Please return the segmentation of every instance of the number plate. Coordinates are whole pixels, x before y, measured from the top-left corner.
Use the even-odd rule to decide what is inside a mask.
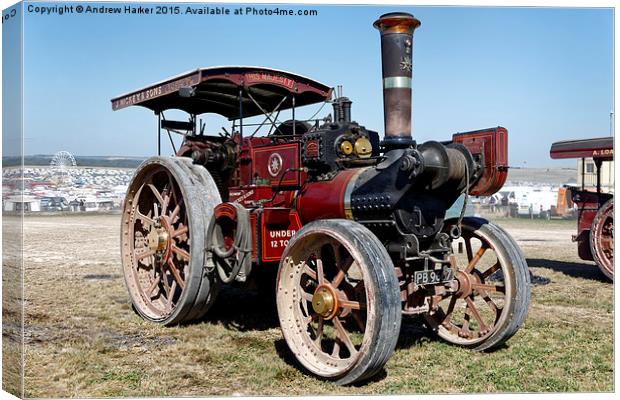
[[[453,274],[451,268],[445,268],[442,270],[430,270],[414,271],[414,280],[415,284],[420,285],[437,284],[437,283],[449,281],[453,279]]]

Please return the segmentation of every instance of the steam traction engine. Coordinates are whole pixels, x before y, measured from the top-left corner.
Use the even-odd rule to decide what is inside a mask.
[[[613,137],[603,137],[598,138],[564,141],[553,143],[550,151],[551,159],[581,158],[581,169],[582,187],[568,187],[567,195],[573,203],[577,205],[578,211],[578,234],[573,237],[573,241],[578,242],[578,253],[581,259],[594,261],[607,278],[613,281],[614,277],[614,239],[613,235],[614,227],[613,221],[614,217],[613,194],[601,192],[601,168],[604,162],[612,162],[614,157],[613,142]],[[585,162],[586,158],[592,158],[596,167],[596,191],[586,190],[585,183],[586,179]]]
[[[175,157],[151,157],[138,168],[128,189],[122,219],[121,246],[125,281],[135,309],[146,320],[169,325],[204,317],[222,285],[270,281],[260,278],[278,270],[274,287],[282,332],[292,353],[309,372],[345,384],[367,379],[382,368],[395,348],[402,316],[417,315],[445,341],[479,350],[493,349],[511,337],[524,321],[530,300],[529,276],[523,254],[508,234],[496,225],[478,218],[446,218],[446,211],[462,194],[489,195],[499,190],[507,176],[507,131],[501,127],[453,135],[451,141],[416,143],[411,136],[412,33],[421,23],[406,12],[382,15],[373,25],[381,32],[385,127],[385,138],[351,120],[351,101],[339,95],[332,101],[333,89],[313,80],[282,71],[252,67],[227,67],[200,69],[112,100],[113,110],[138,104],[156,112],[160,129],[184,132],[184,140]],[[216,136],[204,135],[195,116],[213,112],[233,120],[233,130]],[[335,111],[331,119],[304,121],[295,119],[296,107],[330,101]],[[263,114],[272,127],[269,135],[257,138],[243,119]],[[163,112],[174,107],[190,114],[190,122],[165,120]],[[290,109],[293,119],[278,123],[279,112]]]

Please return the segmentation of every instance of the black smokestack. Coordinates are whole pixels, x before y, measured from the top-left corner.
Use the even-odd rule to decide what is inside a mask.
[[[336,87],[336,98],[332,104],[334,111],[334,122],[342,124],[343,123],[351,123],[351,107],[352,101],[347,97],[343,96],[342,88],[341,84]]]
[[[384,106],[384,113],[385,135],[383,144],[386,149],[405,147],[413,144],[411,133],[411,108],[412,90],[411,86],[412,70],[412,50],[413,32],[420,25],[420,21],[415,18],[410,14],[402,12],[383,14],[373,25],[380,31],[381,37],[382,66]]]

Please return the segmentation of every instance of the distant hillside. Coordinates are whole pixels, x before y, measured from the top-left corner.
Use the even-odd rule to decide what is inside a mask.
[[[136,168],[146,157],[95,156],[74,156],[77,166],[82,167],[97,167],[120,168]],[[35,166],[45,166],[49,165],[54,155],[30,155],[24,157],[24,165]],[[17,166],[21,164],[21,161],[19,157],[3,157],[2,161],[4,167]]]
[[[514,183],[531,183],[555,185],[560,185],[568,183],[576,183],[578,174],[576,168],[509,168],[507,181]]]

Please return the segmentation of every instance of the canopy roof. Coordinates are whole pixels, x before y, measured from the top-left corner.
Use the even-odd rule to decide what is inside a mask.
[[[581,158],[599,158],[605,160],[613,160],[613,149],[614,145],[613,141],[613,137],[604,137],[600,138],[585,139],[562,141],[551,144],[550,155],[552,159]]]
[[[283,99],[287,97],[278,109],[283,110],[293,107],[293,99],[296,107],[322,102],[331,97],[331,88],[319,82],[289,72],[261,67],[235,66],[224,66],[197,69],[168,79],[129,93],[121,95],[112,99],[112,109],[117,110],[134,105],[146,107],[157,113],[169,109],[179,109],[192,114],[214,113],[222,115],[231,120],[246,117],[256,116],[274,110]],[[242,89],[242,115],[240,111],[240,89]]]

